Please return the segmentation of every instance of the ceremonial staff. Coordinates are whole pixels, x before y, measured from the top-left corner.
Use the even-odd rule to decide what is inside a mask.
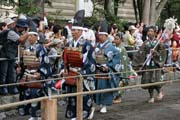
[[[164,25],[165,29],[162,34],[160,38],[156,44],[152,50],[151,48],[151,50],[147,57],[140,70],[143,70],[144,66],[148,63],[147,62],[151,60],[152,56],[153,53],[156,48],[164,36],[162,35],[165,34],[167,31],[168,29],[172,34],[174,27],[175,29],[175,24],[177,20],[178,19],[170,18],[168,19],[166,19]]]

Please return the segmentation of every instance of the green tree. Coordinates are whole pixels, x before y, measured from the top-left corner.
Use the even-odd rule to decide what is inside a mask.
[[[161,15],[159,19],[159,24],[163,24],[165,20],[166,19],[170,17],[174,17],[177,18],[178,21],[176,22],[180,23],[180,1],[178,0],[169,0],[165,6],[162,12],[161,11]]]
[[[23,13],[31,16],[39,12],[40,11],[39,7],[35,6],[34,1],[35,0],[19,0],[19,4],[17,8],[16,9],[17,12],[19,13]]]
[[[136,17],[137,21],[141,21],[148,25],[154,25],[158,20],[162,11],[168,0],[134,0],[133,4],[134,2],[135,13],[139,13],[135,15],[137,16]]]
[[[0,3],[0,5],[8,6],[12,6],[14,9],[16,6],[16,11],[19,13],[23,13],[31,16],[39,13],[42,14],[44,11],[44,4],[47,4],[52,7],[51,2],[50,0],[17,0],[19,1],[15,0],[1,0]]]
[[[107,18],[105,19],[107,20],[109,24],[114,23],[116,23],[117,24],[119,29],[122,29],[124,24],[126,23],[126,21],[122,21],[120,18],[120,17],[117,16],[118,9],[119,7],[119,3],[123,3],[127,0],[103,0],[105,1],[99,0],[92,0],[93,4],[93,13],[91,18],[88,18],[88,19],[90,23],[95,23],[93,22],[99,21],[103,18]]]

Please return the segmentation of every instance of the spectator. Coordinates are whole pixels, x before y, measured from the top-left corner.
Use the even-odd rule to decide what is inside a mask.
[[[15,21],[14,21],[10,18],[6,18],[4,21],[9,29],[16,27],[15,26]]]
[[[0,84],[16,83],[16,77],[15,60],[16,56],[17,58],[18,45],[19,43],[24,44],[28,36],[28,34],[25,30],[28,26],[25,20],[21,19],[18,19],[17,24],[16,22],[16,27],[9,31],[7,35],[7,38],[9,41],[7,45],[4,49],[2,47],[1,53],[1,57],[6,58],[9,60],[1,61],[0,62]],[[16,86],[9,86],[7,87],[5,86],[0,88],[0,94],[1,94],[5,95],[9,93],[10,94],[17,94],[18,92],[18,90]],[[25,31],[25,32],[23,35],[22,32]]]

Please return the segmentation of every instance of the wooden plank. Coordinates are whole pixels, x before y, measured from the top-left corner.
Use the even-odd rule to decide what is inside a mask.
[[[77,98],[76,111],[77,111],[76,115],[77,113],[77,120],[83,120],[83,95],[78,95]],[[81,76],[77,81],[77,92],[82,92],[83,88],[82,85],[83,79]]]
[[[42,120],[57,120],[57,99],[46,99],[42,101],[41,104],[41,112]]]

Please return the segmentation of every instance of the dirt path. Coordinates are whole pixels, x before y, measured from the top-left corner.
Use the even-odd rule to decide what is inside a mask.
[[[180,83],[174,83],[176,84],[166,85],[162,88],[165,94],[165,96],[162,102],[156,102],[152,104],[147,103],[148,97],[147,90],[137,89],[126,90],[123,96],[123,101],[121,104],[117,104],[110,107],[108,107],[108,112],[105,114],[100,114],[98,111],[98,106],[96,106],[96,110],[95,115],[93,120],[180,120],[180,116],[179,118],[180,112]],[[64,116],[65,106],[59,106],[58,115],[58,120],[68,120],[64,118]],[[26,120],[30,117],[28,116],[24,117],[16,115],[17,116],[13,116],[6,119],[4,120]]]

